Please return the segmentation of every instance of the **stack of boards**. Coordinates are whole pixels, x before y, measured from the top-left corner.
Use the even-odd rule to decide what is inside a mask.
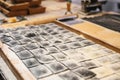
[[[41,0],[10,0],[4,1],[6,0],[0,0],[0,11],[5,14],[5,15],[9,17],[16,16],[26,15],[40,13],[44,13],[46,8],[41,6]]]

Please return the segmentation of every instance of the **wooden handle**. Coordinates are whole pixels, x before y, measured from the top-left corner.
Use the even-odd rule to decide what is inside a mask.
[[[14,5],[12,4],[11,4],[2,0],[0,0],[0,3],[4,4],[4,6],[8,8]]]
[[[0,40],[0,48],[2,48],[3,44]]]
[[[71,10],[71,3],[69,2],[67,2],[67,11],[70,12]]]

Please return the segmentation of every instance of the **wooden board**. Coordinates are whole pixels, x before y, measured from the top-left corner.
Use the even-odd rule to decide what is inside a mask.
[[[16,76],[17,80],[36,80],[36,79],[30,72],[20,59],[19,59],[17,55],[8,48],[7,45],[2,45],[0,52],[2,49],[3,53],[1,55],[5,61],[8,65],[10,69],[11,69],[15,76]]]
[[[120,33],[118,32],[113,31],[109,29],[103,27],[90,22],[84,21],[86,22],[82,23],[70,26],[72,27],[72,28],[77,30],[83,33],[89,35],[87,36],[92,36],[92,37],[102,41],[105,43],[106,43],[118,49],[119,51],[120,49]]]

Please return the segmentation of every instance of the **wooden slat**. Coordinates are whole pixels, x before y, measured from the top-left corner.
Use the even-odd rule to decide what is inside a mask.
[[[71,16],[69,15],[60,15],[56,14],[50,15],[52,14],[46,14],[48,15],[44,15],[39,18],[35,19],[27,20],[15,23],[10,23],[1,25],[1,27],[6,28],[13,28],[21,26],[30,25],[35,25],[45,23],[51,22],[55,20],[60,17],[67,16]],[[73,14],[71,15],[75,15],[77,14]]]
[[[1,6],[0,7],[0,11],[2,11],[5,15],[9,13],[9,11],[5,9]]]
[[[14,5],[12,4],[11,4],[3,0],[0,0],[0,4],[2,4],[8,8]]]
[[[23,63],[18,57],[15,53],[10,50],[7,45],[3,44],[3,47],[2,45],[1,50],[4,52],[1,54],[4,59],[7,63],[10,68],[10,70],[11,68],[13,72],[16,76],[17,80],[36,80],[36,79],[33,75],[27,68]]]
[[[85,23],[75,24],[77,25],[72,25],[72,28],[81,32],[85,34],[87,34],[87,35],[102,41],[103,42],[108,44],[118,49],[120,53],[120,33],[109,29],[103,27],[87,21],[83,22]]]

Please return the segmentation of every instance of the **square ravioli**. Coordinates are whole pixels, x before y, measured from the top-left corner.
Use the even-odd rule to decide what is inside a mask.
[[[48,53],[46,54],[50,54],[59,53],[59,50],[55,47],[48,47],[44,48],[46,49]]]
[[[81,67],[72,71],[81,77],[85,79],[89,79],[95,77],[96,75],[96,74],[88,69]]]
[[[67,45],[63,44],[61,45],[57,45],[57,48],[62,51],[68,50],[69,48]]]
[[[84,45],[82,46],[88,46],[96,44],[95,43],[89,40],[84,40],[80,42]]]
[[[46,40],[44,38],[40,36],[35,36],[37,37],[33,37],[32,39],[37,42],[39,43],[40,42]]]
[[[50,76],[49,76],[45,78],[39,79],[40,80],[64,80],[57,75],[52,75]]]
[[[30,70],[37,79],[45,77],[51,75],[52,73],[48,68],[43,65],[41,65],[31,68],[30,69]]]
[[[98,67],[101,66],[94,61],[90,60],[88,61],[80,62],[81,66],[86,68],[89,69],[93,69]]]
[[[77,55],[70,56],[70,58],[75,60],[79,62],[89,60],[91,59],[86,57],[83,55],[79,54]]]
[[[60,73],[59,76],[64,80],[85,80],[82,78],[76,74],[70,71],[65,71],[67,72]]]
[[[68,66],[66,67],[72,70],[81,66],[77,61],[70,59],[69,60],[61,61],[65,66]]]
[[[18,55],[20,59],[27,59],[33,57],[34,57],[30,51],[24,50],[25,51],[18,52],[17,55]]]
[[[114,53],[116,54],[112,54],[108,56],[112,61],[112,62],[116,63],[114,62],[120,62],[120,54],[118,53]]]
[[[4,36],[4,34],[0,36],[0,40],[4,43],[10,43],[8,42],[13,41],[12,37],[10,37]]]
[[[7,43],[8,46],[13,47],[20,45],[20,42],[18,41],[13,40]]]
[[[50,55],[42,55],[44,54],[40,55],[36,57],[39,62],[43,64],[51,63],[52,62],[56,60]]]
[[[24,45],[25,48],[29,50],[31,50],[39,48],[39,46],[35,43],[31,43]]]
[[[54,73],[58,73],[66,70],[67,68],[62,64],[58,62],[53,62],[49,64],[46,64],[47,67]]]
[[[97,51],[93,51],[88,53],[83,53],[85,56],[91,59],[94,59],[108,55],[106,54],[108,53],[102,50],[95,50]]]
[[[40,65],[39,64],[39,62],[34,58],[31,58],[23,60],[24,64],[28,67],[32,67]]]
[[[78,52],[78,50],[72,49],[68,49],[70,50],[61,51],[64,53],[68,56],[71,57],[75,55],[80,55],[81,54],[82,56],[82,53]]]
[[[94,59],[95,61],[101,65],[105,66],[114,62],[107,56],[103,56],[105,57],[102,57]]]
[[[36,57],[42,54],[47,54],[47,51],[43,48],[37,48],[39,49],[29,50],[35,55],[33,56],[37,56]]]
[[[11,37],[16,40],[20,40],[24,38],[24,37],[18,34],[15,34]]]
[[[85,40],[87,40],[83,38],[78,35],[78,36],[71,37],[72,40],[75,41],[80,41],[78,42]]]
[[[32,40],[29,38],[24,38],[20,40],[19,40],[21,44],[26,44],[31,42],[31,43],[35,41],[33,40]]]
[[[20,52],[25,50],[26,49],[22,46],[24,45],[17,45],[19,46],[11,47],[9,48],[15,52],[15,53]]]
[[[53,45],[48,41],[41,41],[40,43],[42,47],[49,47]]]
[[[115,74],[111,75],[110,75],[106,77],[101,79],[102,80],[120,80],[120,76],[119,76]]]
[[[119,71],[120,71],[120,62],[116,62],[118,63],[114,63],[112,64],[106,66],[111,69],[116,73]]]
[[[95,73],[97,78],[102,78],[113,74],[114,73],[110,68],[104,67],[97,67],[99,68],[95,68],[91,70],[91,71]]]
[[[57,61],[61,61],[69,59],[68,58],[65,54],[61,53],[56,53],[58,54],[52,54],[52,55]]]
[[[83,47],[82,46],[79,42],[72,42],[66,45],[70,46],[70,48],[74,49],[79,48]]]

